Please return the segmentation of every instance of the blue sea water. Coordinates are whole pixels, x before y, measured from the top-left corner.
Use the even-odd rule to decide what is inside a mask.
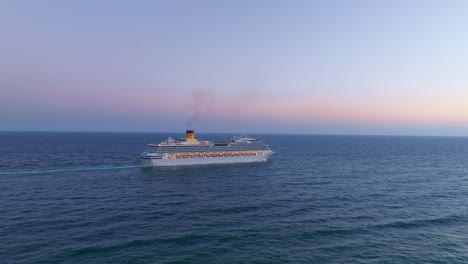
[[[141,168],[137,157],[148,142],[159,142],[169,134],[119,133],[46,133],[2,132],[0,136],[0,262],[7,263],[468,263],[468,138],[432,137],[267,135],[256,135],[276,152],[267,163],[167,168]],[[223,139],[232,135],[200,134],[198,138]]]

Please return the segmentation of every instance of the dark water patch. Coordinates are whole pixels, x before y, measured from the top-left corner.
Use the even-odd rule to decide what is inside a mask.
[[[434,226],[448,225],[461,223],[465,224],[468,223],[466,216],[460,215],[452,215],[446,217],[427,219],[421,219],[406,221],[400,221],[379,225],[373,226],[376,228],[401,228],[405,229],[414,228]]]
[[[208,214],[223,214],[227,215],[232,214],[241,214],[246,213],[255,212],[263,210],[268,210],[268,209],[273,207],[277,207],[277,205],[271,204],[261,204],[257,205],[253,205],[237,206],[225,208],[213,208],[201,210],[193,212],[195,214],[201,214],[199,215]]]
[[[136,240],[116,245],[100,247],[87,247],[76,250],[71,254],[77,256],[82,255],[95,254],[112,252],[122,250],[129,248],[138,247],[146,247],[154,245],[168,244],[174,246],[189,246],[198,243],[202,241],[209,241],[216,238],[211,236],[191,235],[186,235],[178,237],[172,238],[158,239]]]

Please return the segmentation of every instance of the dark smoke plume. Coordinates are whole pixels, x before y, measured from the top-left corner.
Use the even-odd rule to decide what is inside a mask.
[[[204,113],[210,112],[212,110],[215,99],[215,98],[214,94],[208,91],[204,90],[197,90],[192,92],[192,102],[190,106],[191,113],[185,124],[187,129],[193,129],[193,125],[201,116]]]

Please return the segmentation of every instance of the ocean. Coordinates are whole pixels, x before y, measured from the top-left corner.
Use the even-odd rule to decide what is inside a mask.
[[[265,142],[276,152],[266,163],[163,168],[141,168],[138,157],[148,143],[161,141],[168,136],[183,137],[183,134],[139,133],[94,133],[0,132],[0,263],[468,263],[468,138],[442,137],[338,136],[300,135],[251,135]],[[200,134],[196,137],[203,139],[228,139],[232,134]]]

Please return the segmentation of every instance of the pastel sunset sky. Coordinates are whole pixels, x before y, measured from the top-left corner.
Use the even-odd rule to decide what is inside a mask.
[[[0,130],[95,131],[182,131],[190,127],[198,131],[211,132],[418,135],[468,135],[468,1],[364,1],[267,1],[181,1],[11,1],[0,1]]]

